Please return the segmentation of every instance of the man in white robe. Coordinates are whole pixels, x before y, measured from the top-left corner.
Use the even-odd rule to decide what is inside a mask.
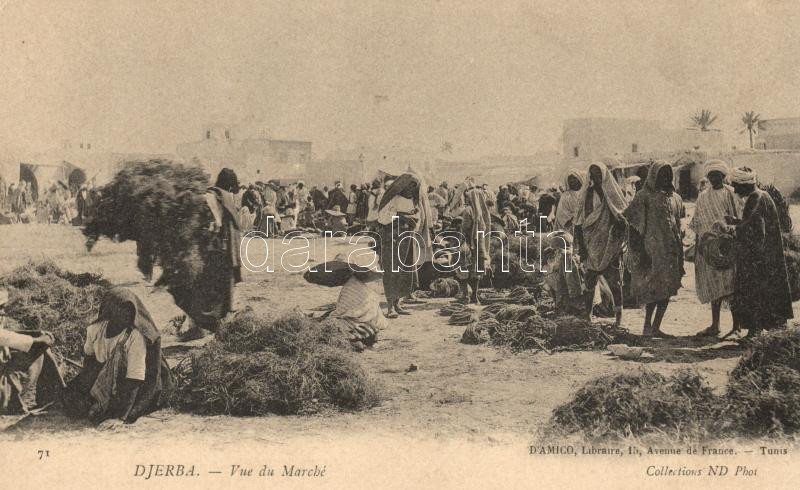
[[[712,235],[706,235],[720,230],[725,223],[725,215],[739,217],[741,213],[741,201],[730,186],[724,184],[724,180],[728,173],[729,169],[726,163],[720,160],[711,160],[706,163],[704,173],[710,184],[699,196],[696,202],[695,212],[689,227],[696,233],[695,276],[696,292],[701,303],[706,304],[710,303],[712,312],[712,324],[697,335],[702,336],[714,336],[720,333],[720,313],[722,304],[725,298],[734,294],[735,267],[724,269],[716,268],[703,256],[701,242],[704,236],[708,239]]]

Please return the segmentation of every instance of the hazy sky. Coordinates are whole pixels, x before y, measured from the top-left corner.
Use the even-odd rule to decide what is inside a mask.
[[[595,116],[664,119],[669,125],[687,126],[690,114],[707,107],[721,116],[719,126],[737,139],[742,111],[754,109],[766,117],[800,116],[800,3],[789,1],[580,1],[524,2],[482,1],[252,1],[50,1],[0,0],[0,144],[26,148],[49,147],[66,138],[124,151],[173,152],[177,142],[199,139],[201,126],[208,121],[237,121],[249,115],[267,121],[275,136],[313,140],[317,155],[363,142],[381,145],[390,143],[433,151],[449,140],[459,156],[475,156],[488,153],[519,154],[558,148],[562,119]],[[388,96],[388,100],[376,105],[374,95]]]

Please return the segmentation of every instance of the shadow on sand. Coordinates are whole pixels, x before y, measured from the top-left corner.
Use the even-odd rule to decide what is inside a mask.
[[[744,347],[735,342],[728,341],[722,342],[716,338],[677,337],[675,338],[640,338],[638,345],[642,347],[649,355],[633,360],[634,362],[645,363],[663,362],[672,363],[693,363],[707,361],[715,359],[726,359],[740,356],[744,350]]]

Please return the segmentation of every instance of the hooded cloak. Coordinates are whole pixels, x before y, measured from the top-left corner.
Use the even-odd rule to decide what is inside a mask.
[[[562,193],[557,206],[555,218],[556,229],[571,233],[578,210],[580,198],[585,191],[586,185],[586,179],[582,171],[572,170],[564,177],[564,187],[566,190]],[[569,186],[569,177],[576,177],[581,184],[581,188],[576,191],[571,190]]]
[[[671,188],[667,191],[657,189],[657,178],[664,169],[672,173],[672,167],[665,162],[656,162],[651,166],[643,190],[636,194],[625,214],[632,228],[632,236],[638,234],[639,240],[632,239],[631,252],[650,259],[635,261],[632,267],[631,291],[635,291],[640,305],[661,301],[675,295],[681,286],[681,280],[684,273],[683,264],[684,260],[680,226],[683,209],[682,199]]]
[[[598,162],[591,165],[599,168],[601,172],[601,179],[602,197],[594,190],[588,177],[577,206],[577,213],[575,219],[575,226],[582,226],[585,249],[582,253],[582,259],[589,270],[598,271],[605,271],[614,259],[619,257],[625,240],[625,232],[622,219],[624,211],[627,205],[624,195],[613,176],[603,163]]]

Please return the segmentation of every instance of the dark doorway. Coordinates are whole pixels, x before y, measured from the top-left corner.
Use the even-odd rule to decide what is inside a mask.
[[[20,163],[20,182],[29,182],[31,187],[31,194],[34,201],[38,200],[38,182],[36,178],[31,165]]]
[[[80,169],[74,169],[70,174],[68,178],[68,185],[72,195],[76,195],[81,186],[86,182],[86,175],[84,171]]]
[[[691,179],[691,168],[688,166],[684,166],[679,169],[678,174],[678,191],[682,199],[687,200],[694,199],[697,195],[696,190],[692,184]]]

